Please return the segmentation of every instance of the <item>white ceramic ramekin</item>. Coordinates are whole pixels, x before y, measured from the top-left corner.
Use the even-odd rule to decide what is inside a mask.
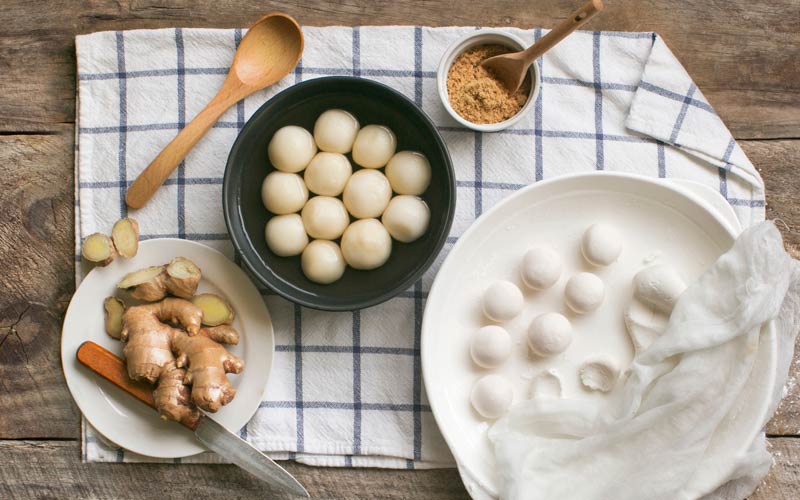
[[[482,29],[467,34],[454,42],[445,52],[440,61],[437,74],[437,87],[440,98],[445,108],[455,121],[466,127],[481,132],[495,132],[510,127],[522,118],[522,116],[532,108],[540,90],[541,82],[537,64],[531,64],[530,71],[532,88],[527,101],[520,111],[510,118],[501,122],[489,124],[479,124],[468,121],[455,112],[450,103],[446,85],[448,72],[456,58],[464,52],[476,46],[490,44],[498,44],[506,46],[515,51],[520,51],[526,48],[525,42],[517,36],[497,29]]]

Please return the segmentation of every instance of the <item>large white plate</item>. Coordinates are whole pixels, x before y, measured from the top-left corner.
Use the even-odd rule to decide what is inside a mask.
[[[269,313],[258,291],[242,270],[217,251],[195,242],[177,239],[156,239],[141,242],[137,256],[128,260],[118,259],[105,268],[95,268],[85,278],[71,300],[63,325],[61,351],[63,369],[69,390],[86,419],[105,437],[119,446],[143,455],[162,458],[186,457],[205,451],[191,432],[174,422],[162,421],[154,411],[99,377],[78,362],[76,358],[77,349],[84,341],[91,340],[121,356],[123,344],[105,334],[102,303],[105,297],[115,294],[117,281],[127,273],[147,266],[164,264],[176,256],[186,256],[202,269],[202,278],[198,292],[218,292],[231,302],[237,315],[233,325],[241,333],[238,346],[228,346],[229,351],[245,360],[245,368],[240,375],[229,374],[229,379],[237,390],[236,398],[213,416],[214,420],[235,433],[252,417],[261,401],[271,369],[274,346],[273,330]]]
[[[688,284],[693,281],[732,245],[738,228],[714,207],[686,186],[676,187],[662,181],[624,174],[596,173],[563,177],[529,186],[510,196],[476,221],[454,246],[437,275],[427,300],[422,329],[422,369],[427,393],[436,421],[454,456],[470,493],[477,499],[497,496],[493,452],[486,436],[489,424],[473,411],[468,396],[473,383],[488,371],[477,368],[470,360],[468,344],[471,333],[486,323],[480,311],[480,293],[495,279],[507,279],[518,284],[525,294],[526,308],[520,316],[505,324],[516,344],[511,360],[495,371],[505,376],[514,385],[515,403],[527,398],[531,378],[544,369],[555,368],[562,377],[564,396],[611,402],[618,394],[589,393],[581,387],[577,374],[579,365],[589,353],[603,352],[614,356],[626,367],[634,355],[623,321],[623,310],[632,298],[631,277],[650,260],[674,265]],[[736,453],[746,449],[762,425],[774,381],[775,335],[773,330],[762,336],[760,355],[748,389],[748,403],[733,410],[721,434],[715,436],[713,448]],[[529,360],[524,334],[532,317],[551,310],[568,314],[574,324],[574,341],[564,354],[544,361]],[[527,248],[538,242],[554,246],[564,259],[565,271],[558,283],[547,291],[532,293],[523,287],[518,274],[519,261]],[[580,254],[579,240],[586,227],[597,221],[611,221],[624,233],[624,252],[618,261],[606,269],[589,268]],[[601,309],[583,317],[570,314],[563,304],[563,288],[570,274],[584,270],[593,270],[606,282],[607,298]]]

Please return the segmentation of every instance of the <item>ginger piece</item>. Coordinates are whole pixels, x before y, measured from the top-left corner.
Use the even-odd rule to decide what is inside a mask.
[[[149,302],[153,302],[163,299],[168,293],[181,298],[191,298],[194,294],[201,278],[201,270],[191,261],[183,257],[177,257],[165,266],[153,266],[129,273],[117,283],[117,287],[128,290],[133,298]]]
[[[239,337],[238,332],[230,326],[223,325],[214,327],[200,329],[194,336],[173,334],[172,343],[174,351],[178,356],[175,364],[180,368],[187,367],[183,383],[191,386],[191,401],[200,408],[210,412],[217,412],[220,407],[229,403],[235,397],[236,391],[225,375],[229,373],[239,374],[244,366],[243,360],[229,353],[220,343],[237,344]]]
[[[153,393],[156,406],[158,408],[160,417],[165,420],[173,420],[191,426],[195,424],[202,414],[191,401],[191,389],[183,383],[186,370],[177,367],[174,361],[170,361],[164,367],[156,388]]]
[[[126,360],[129,377],[134,380],[146,380],[152,383],[159,379],[166,365],[174,360],[172,345],[173,337],[186,334],[181,330],[171,327],[167,322],[181,324],[192,336],[200,329],[202,318],[202,310],[186,300],[174,298],[166,298],[160,302],[130,307],[125,312],[122,317],[122,327],[120,338],[126,344],[122,352]]]
[[[137,221],[131,218],[124,218],[117,221],[112,228],[111,237],[115,248],[118,254],[124,258],[130,258],[136,255],[138,251],[139,235],[139,227]]]
[[[105,319],[105,329],[107,334],[113,338],[119,339],[122,331],[122,317],[125,311],[125,305],[121,300],[115,297],[107,297],[103,304]]]
[[[112,241],[107,235],[100,233],[93,233],[85,238],[82,245],[81,252],[82,256],[88,261],[93,262],[95,265],[103,267],[111,263],[114,259],[116,252]]]
[[[197,295],[191,298],[191,302],[203,310],[203,317],[202,324],[208,326],[216,326],[224,324],[230,324],[233,322],[235,315],[233,310],[229,303],[223,298],[218,295],[211,293],[206,293]]]

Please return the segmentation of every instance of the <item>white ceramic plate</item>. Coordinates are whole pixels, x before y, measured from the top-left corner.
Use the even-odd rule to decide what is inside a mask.
[[[85,341],[91,340],[121,356],[123,344],[105,334],[102,303],[105,297],[116,294],[116,282],[127,273],[147,266],[164,264],[176,256],[186,256],[202,269],[202,279],[197,292],[215,292],[227,298],[235,309],[236,317],[233,326],[241,333],[238,346],[227,346],[230,352],[244,359],[246,367],[240,375],[229,374],[229,379],[237,390],[236,398],[213,416],[214,420],[235,433],[252,417],[261,401],[271,369],[274,347],[273,331],[269,313],[258,291],[242,270],[217,251],[198,243],[179,239],[155,239],[141,242],[137,256],[129,260],[117,259],[107,267],[93,269],[85,278],[71,300],[63,325],[61,351],[63,369],[69,390],[86,419],[105,437],[119,446],[139,454],[161,458],[185,457],[205,451],[191,432],[175,422],[162,421],[154,411],[91,372],[76,360],[77,348]]]
[[[503,324],[515,340],[514,354],[510,360],[496,371],[513,383],[515,402],[527,399],[531,378],[544,369],[555,368],[562,377],[564,396],[594,399],[608,403],[618,396],[618,390],[606,395],[584,391],[577,377],[578,367],[589,353],[603,352],[616,358],[624,368],[633,358],[633,349],[623,324],[623,310],[632,298],[632,275],[652,261],[673,265],[688,284],[692,282],[732,245],[737,229],[708,202],[684,187],[676,188],[665,182],[626,174],[598,173],[564,177],[539,183],[518,191],[482,216],[457,242],[437,275],[427,301],[422,328],[422,368],[427,394],[436,420],[460,468],[470,493],[477,499],[497,496],[493,454],[485,432],[491,424],[480,417],[470,406],[469,393],[474,382],[488,371],[477,368],[469,358],[470,333],[486,323],[480,311],[480,294],[493,280],[506,279],[518,284],[525,294],[526,308],[516,319]],[[775,379],[770,373],[776,349],[775,334],[763,335],[758,375],[753,377],[752,403],[734,412],[735,430],[715,438],[715,445],[734,453],[746,447],[761,427]],[[574,325],[574,341],[562,355],[543,361],[529,360],[524,334],[532,317],[550,310],[568,314]],[[565,269],[560,281],[549,290],[533,293],[523,287],[517,270],[523,253],[536,242],[552,245],[564,258]],[[597,221],[613,222],[622,232],[625,246],[621,258],[609,268],[590,268],[580,254],[579,241],[585,228]],[[571,273],[586,270],[597,273],[606,284],[607,298],[600,310],[582,317],[570,314],[563,304],[563,288]]]

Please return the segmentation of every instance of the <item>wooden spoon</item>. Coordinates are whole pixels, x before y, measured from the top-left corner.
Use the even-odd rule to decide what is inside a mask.
[[[499,55],[487,59],[482,62],[481,66],[493,73],[513,95],[520,87],[528,73],[528,69],[532,63],[574,31],[580,28],[603,9],[602,0],[589,0],[555,28],[533,45],[524,51]]]
[[[293,70],[302,55],[304,43],[302,32],[297,22],[290,16],[280,13],[270,13],[253,24],[241,41],[228,74],[218,93],[209,103],[162,151],[138,177],[127,191],[126,202],[129,207],[141,209],[185,157],[227,109],[243,98],[276,82]]]

